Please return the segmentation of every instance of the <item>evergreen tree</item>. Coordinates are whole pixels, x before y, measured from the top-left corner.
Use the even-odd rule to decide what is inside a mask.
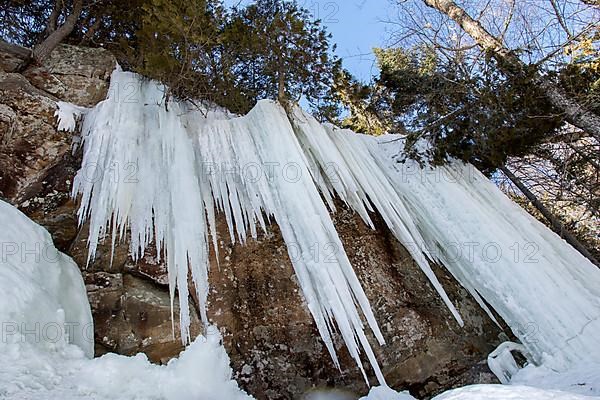
[[[206,100],[225,107],[234,112],[245,113],[260,99],[271,98],[286,103],[304,98],[318,110],[327,115],[335,114],[336,106],[330,108],[331,88],[340,64],[329,43],[330,38],[318,20],[314,20],[308,11],[293,1],[279,0],[259,0],[246,6],[227,10],[219,0],[132,0],[125,2],[118,0],[37,0],[30,2],[15,0],[0,0],[5,7],[0,17],[2,38],[10,42],[31,47],[48,37],[48,26],[63,22],[71,10],[78,11],[74,29],[63,41],[70,43],[106,47],[115,54],[121,66],[162,82],[170,88],[168,94],[181,98]],[[76,4],[84,7],[75,9]]]
[[[408,135],[406,152],[417,156],[412,147],[417,140],[426,139],[431,145],[426,154],[432,163],[442,163],[452,157],[471,162],[484,172],[491,173],[506,162],[507,158],[526,154],[558,128],[562,121],[553,111],[552,106],[525,80],[505,79],[490,59],[477,74],[465,74],[461,65],[443,61],[432,47],[421,46],[410,49],[375,49],[380,75],[371,89],[371,94],[364,96],[369,98],[369,105],[392,131]]]
[[[331,53],[336,47],[330,48],[329,41],[331,35],[326,33],[319,20],[313,20],[307,10],[300,7],[295,1],[275,0],[259,0],[244,8],[234,8],[230,19],[224,31],[225,51],[233,64],[233,73],[236,78],[234,83],[245,97],[248,103],[252,103],[261,98],[277,99],[283,103],[290,101],[299,101],[303,96],[310,103],[315,105],[328,94],[340,63]]]

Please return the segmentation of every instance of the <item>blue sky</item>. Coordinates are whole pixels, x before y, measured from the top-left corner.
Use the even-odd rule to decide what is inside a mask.
[[[343,59],[344,66],[360,80],[367,81],[377,72],[372,51],[372,47],[383,47],[387,38],[386,30],[391,27],[381,21],[388,18],[392,6],[389,0],[338,0],[334,1],[326,0],[303,0],[303,5],[314,13],[316,11],[329,32],[333,34],[333,41],[338,44],[337,55]]]
[[[336,54],[343,59],[343,66],[360,80],[367,82],[377,71],[371,49],[384,46],[387,38],[386,30],[390,28],[386,23],[380,21],[387,19],[392,7],[391,0],[298,0],[299,4],[313,13],[315,17],[321,19],[329,32],[333,34],[333,42],[338,44]],[[225,5],[246,4],[252,2],[248,0],[225,0]]]

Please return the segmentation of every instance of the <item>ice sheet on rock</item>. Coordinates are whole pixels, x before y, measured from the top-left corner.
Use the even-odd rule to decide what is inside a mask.
[[[379,341],[383,340],[365,295],[354,273],[326,208],[310,175],[306,161],[283,109],[272,102],[262,101],[246,116],[230,120],[215,121],[203,125],[197,124],[199,130],[197,147],[201,155],[201,177],[205,193],[212,193],[215,202],[226,215],[232,240],[235,241],[234,230],[240,241],[244,241],[248,233],[256,237],[256,223],[265,228],[263,213],[277,221],[289,251],[295,271],[312,315],[330,353],[337,365],[337,360],[331,336],[331,322],[335,321],[340,333],[348,346],[350,353],[360,366],[359,348],[363,348],[374,367],[379,379],[383,380],[363,330],[360,316],[354,303],[355,299]],[[329,260],[314,256],[313,246],[328,246],[337,250]]]
[[[521,341],[537,363],[547,363],[555,368],[565,369],[580,361],[600,361],[600,335],[593,334],[600,326],[600,270],[557,236],[511,201],[474,167],[458,162],[435,168],[421,168],[416,161],[395,162],[394,157],[403,146],[402,137],[390,135],[375,138],[328,126],[323,127],[302,111],[296,109],[294,121],[299,140],[320,173],[314,178],[326,181],[321,186],[343,199],[361,215],[370,202],[382,216],[396,237],[409,251],[460,322],[460,318],[422,255],[445,266],[489,314],[495,320],[487,304],[496,310]],[[337,168],[332,174],[329,166],[333,163]],[[322,132],[329,134],[329,141]]]
[[[367,212],[374,209],[379,212],[396,238],[407,246],[408,251],[432,284],[461,326],[463,325],[462,319],[433,272],[426,257],[430,255],[423,239],[400,193],[394,188],[392,180],[387,176],[388,170],[385,164],[389,164],[391,159],[381,159],[379,146],[373,137],[355,134],[350,131],[342,131],[332,126],[322,126],[313,118],[298,108],[294,112],[294,124],[299,140],[306,152],[314,161],[315,180],[325,183],[324,187],[330,192],[333,187],[336,195],[358,212],[369,226],[373,226]]]
[[[0,200],[0,292],[2,296],[0,303],[0,319],[2,323],[2,338],[0,346],[16,343],[26,342],[42,351],[59,350],[71,343],[79,346],[88,358],[94,355],[93,322],[84,284],[78,267],[70,258],[57,250],[54,246],[49,233],[43,228],[33,222],[13,206]]]
[[[326,130],[335,146],[347,161],[345,165],[356,178],[357,185],[364,191],[400,242],[405,245],[436,288],[441,291],[430,271],[413,250],[422,251],[430,259],[444,265],[494,319],[488,304],[495,309],[522,342],[537,363],[546,363],[554,368],[565,369],[581,361],[600,361],[600,335],[593,334],[600,328],[600,270],[508,198],[474,167],[458,162],[435,168],[421,168],[416,161],[395,162],[394,157],[404,144],[399,136],[388,135],[375,138],[328,126]],[[322,166],[334,158],[315,157]],[[369,190],[367,184],[380,184],[376,189]],[[403,223],[406,230],[398,229],[398,220]],[[315,136],[318,130],[313,128],[310,132]],[[360,154],[367,148],[369,154]],[[344,194],[338,191],[338,195],[344,199]],[[377,162],[368,162],[371,157]]]
[[[108,237],[115,242],[130,232],[132,255],[139,258],[152,241],[165,253],[172,298],[176,289],[180,292],[182,338],[186,338],[189,321],[187,276],[191,271],[205,323],[205,306],[208,289],[208,260],[209,232],[216,252],[215,213],[224,212],[232,241],[245,241],[248,235],[255,237],[273,218],[279,225],[307,304],[333,360],[338,363],[331,338],[336,326],[359,366],[359,349],[364,349],[380,381],[384,382],[364,332],[361,313],[381,344],[383,340],[367,299],[348,260],[324,203],[334,210],[333,196],[341,198],[372,227],[368,211],[378,211],[398,240],[404,244],[460,324],[462,319],[428,264],[430,260],[444,265],[494,319],[488,304],[504,319],[537,363],[546,362],[556,368],[564,368],[579,360],[600,360],[600,336],[593,333],[600,328],[600,271],[553,233],[502,194],[487,178],[470,166],[457,162],[433,169],[420,167],[414,160],[398,163],[393,159],[402,145],[401,138],[390,135],[376,138],[322,125],[297,108],[289,117],[277,103],[261,100],[249,114],[240,118],[224,112],[209,113],[197,110],[189,104],[171,101],[165,105],[163,87],[130,73],[114,71],[110,85],[137,84],[137,102],[133,103],[112,96],[84,116],[82,127],[84,138],[83,165],[74,182],[73,194],[81,194],[80,221],[90,220],[90,258],[94,255],[98,241]],[[335,249],[332,259],[323,257],[323,245]],[[320,246],[320,257],[315,258],[314,246]]]
[[[232,240],[244,241],[248,233],[255,237],[257,226],[266,230],[267,218],[273,218],[280,227],[307,304],[334,362],[338,363],[333,343],[334,323],[361,370],[360,352],[365,352],[380,382],[384,381],[364,331],[361,312],[381,344],[383,339],[365,295],[344,251],[327,209],[309,172],[308,162],[301,149],[287,116],[281,107],[271,101],[261,101],[247,116],[236,118],[223,114],[207,116],[186,103],[172,101],[164,105],[164,89],[155,83],[143,81],[133,74],[115,70],[110,83],[116,87],[134,84],[137,89],[137,102],[124,101],[112,94],[85,116],[82,125],[84,148],[82,168],[74,179],[73,195],[81,194],[80,222],[90,220],[89,257],[94,257],[98,242],[106,237],[114,243],[129,232],[132,238],[130,250],[134,258],[140,257],[151,242],[156,242],[159,254],[165,254],[172,300],[177,289],[180,301],[182,338],[189,340],[188,271],[195,283],[203,321],[207,322],[205,310],[208,291],[208,232],[215,239],[215,214],[218,209],[225,214]],[[314,246],[330,246],[337,251],[328,258],[314,257]]]
[[[191,138],[187,135],[179,115],[185,112],[184,105],[176,102],[168,103],[169,113],[161,102],[164,94],[159,86],[142,82],[136,75],[116,70],[112,75],[111,86],[134,85],[139,95],[134,102],[119,98],[114,90],[107,100],[98,104],[94,110],[86,115],[82,125],[84,151],[82,167],[74,180],[73,193],[83,193],[79,214],[80,222],[90,219],[89,259],[93,258],[98,242],[110,233],[113,246],[129,229],[131,236],[131,254],[135,260],[142,256],[150,242],[155,241],[160,258],[162,247],[169,250],[166,254],[171,296],[173,302],[176,287],[179,292],[182,339],[189,341],[188,268],[194,278],[198,298],[203,312],[208,291],[206,275],[207,271],[206,232],[203,199],[199,189],[195,155]],[[206,323],[206,316],[202,311],[202,319]]]
[[[436,169],[434,173],[424,171],[411,178],[408,170],[417,166],[408,162],[404,164],[389,164],[397,170],[395,184],[412,210],[416,223],[429,247],[436,250],[434,255],[476,298],[480,296],[500,315],[521,341],[537,363],[544,363],[557,369],[564,369],[583,360],[600,360],[600,336],[593,333],[600,327],[600,271],[565,242],[509,199],[475,168],[458,162]],[[449,251],[453,245],[474,248],[458,256]],[[385,153],[390,158],[393,150],[384,144]]]

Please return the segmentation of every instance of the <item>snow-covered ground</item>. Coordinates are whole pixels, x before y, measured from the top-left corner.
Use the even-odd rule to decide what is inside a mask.
[[[519,371],[507,385],[474,385],[448,391],[437,396],[432,400],[580,400],[600,398],[600,363],[591,363],[589,364],[579,365],[567,371],[561,372],[554,371],[545,367],[537,367],[529,365]],[[399,393],[387,387],[377,387],[371,389],[370,394],[360,400],[409,400],[416,399],[406,392]]]
[[[434,398],[434,400],[579,400],[594,399],[591,397],[565,392],[541,389],[532,387],[522,386],[488,385],[472,385],[447,392]]]
[[[53,399],[68,400],[136,400],[207,400],[211,399],[239,400],[252,398],[238,388],[237,383],[230,378],[232,373],[229,363],[229,359],[217,336],[210,336],[206,339],[200,336],[178,358],[163,366],[151,364],[143,353],[133,357],[110,354],[94,359],[88,359],[76,345],[66,345],[59,349],[44,351],[28,344],[0,346],[0,399],[29,400],[49,400]]]

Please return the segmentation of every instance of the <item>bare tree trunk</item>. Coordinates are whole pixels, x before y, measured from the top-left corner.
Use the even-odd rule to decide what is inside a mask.
[[[451,0],[423,0],[427,6],[431,7],[447,15],[453,20],[482,47],[485,51],[490,53],[497,61],[501,70],[509,76],[524,76],[526,67],[516,54],[506,47],[500,40],[489,33],[479,22],[475,20]],[[536,73],[533,84],[538,86],[552,105],[564,113],[566,120],[588,133],[600,142],[600,116],[587,110],[575,100],[569,97],[558,85],[547,77]]]
[[[55,0],[50,16],[49,16],[47,25],[45,31],[45,37],[47,37],[57,29],[58,19],[62,11],[63,7],[63,0]]]
[[[284,61],[284,57],[283,53],[286,45],[286,40],[284,36],[280,33],[277,40],[278,48],[277,61],[278,59],[278,101],[287,109],[288,104],[288,100],[285,91],[285,76],[287,64]]]
[[[534,206],[550,223],[553,231],[563,238],[568,243],[585,257],[600,268],[600,264],[581,242],[568,230],[564,226],[558,218],[526,187],[522,181],[518,178],[505,166],[501,166],[500,169],[526,197]]]
[[[72,12],[66,17],[65,21],[60,27],[56,27],[56,21],[58,16],[55,11],[58,8],[56,4],[49,19],[46,32],[51,32],[43,41],[34,47],[32,54],[19,68],[21,72],[27,69],[32,62],[39,64],[41,64],[51,53],[72,31],[81,14],[83,7],[83,0],[75,0],[73,6]],[[62,0],[56,0],[57,3]]]
[[[281,104],[283,104],[287,102],[287,100],[285,92],[285,73],[283,72],[283,68],[281,67],[278,73],[278,99]]]

